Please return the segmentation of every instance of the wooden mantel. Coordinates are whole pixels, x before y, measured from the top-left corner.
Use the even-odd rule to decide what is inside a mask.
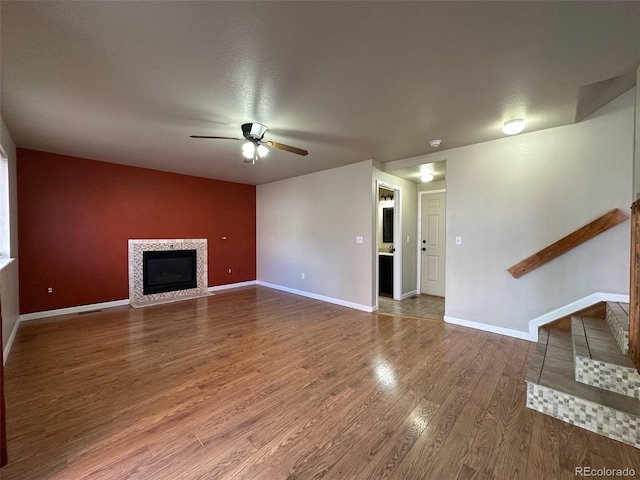
[[[589,223],[518,263],[512,266],[507,269],[514,278],[518,278],[552,260],[603,232],[625,221],[629,217],[623,212],[616,208]]]

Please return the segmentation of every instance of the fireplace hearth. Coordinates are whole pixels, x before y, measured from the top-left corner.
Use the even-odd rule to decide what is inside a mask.
[[[134,307],[141,307],[154,304],[169,302],[208,295],[207,254],[207,239],[163,239],[153,240],[129,239],[129,295],[130,305]]]

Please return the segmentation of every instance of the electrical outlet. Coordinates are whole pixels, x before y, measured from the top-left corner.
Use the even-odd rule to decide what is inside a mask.
[[[301,273],[301,278],[304,279],[305,279],[305,273]]]
[[[232,273],[232,269],[230,267],[228,270],[229,275],[230,274]]]
[[[48,287],[47,289],[47,293],[51,294],[53,292],[53,288],[52,287]]]

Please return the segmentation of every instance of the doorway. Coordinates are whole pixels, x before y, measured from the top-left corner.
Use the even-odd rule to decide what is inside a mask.
[[[446,234],[445,230],[446,172],[446,158],[438,161],[395,170],[389,173],[417,184],[417,194],[412,204],[415,208],[413,227],[416,242],[414,244],[416,249],[415,268],[412,273],[416,279],[409,293],[392,297],[378,296],[378,312],[384,314],[442,320],[445,312]],[[409,229],[402,237],[407,234],[407,243],[411,237]],[[403,244],[399,241],[398,246]]]
[[[418,227],[417,288],[415,294],[400,301],[380,296],[378,312],[385,314],[442,320],[445,312],[445,272],[446,256],[445,243],[446,239],[445,230],[445,188],[436,190],[418,192]]]
[[[402,234],[401,223],[401,193],[400,188],[377,180],[376,241],[376,291],[379,298],[400,299],[402,286],[402,243],[400,239]]]

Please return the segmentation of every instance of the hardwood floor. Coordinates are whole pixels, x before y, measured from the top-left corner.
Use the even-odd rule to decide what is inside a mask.
[[[9,465],[0,471],[2,479],[325,479],[572,478],[575,467],[640,468],[637,450],[525,408],[525,373],[534,343],[433,321],[369,314],[261,287],[249,287],[204,298],[142,309],[117,308],[40,323],[22,324],[6,366]]]

